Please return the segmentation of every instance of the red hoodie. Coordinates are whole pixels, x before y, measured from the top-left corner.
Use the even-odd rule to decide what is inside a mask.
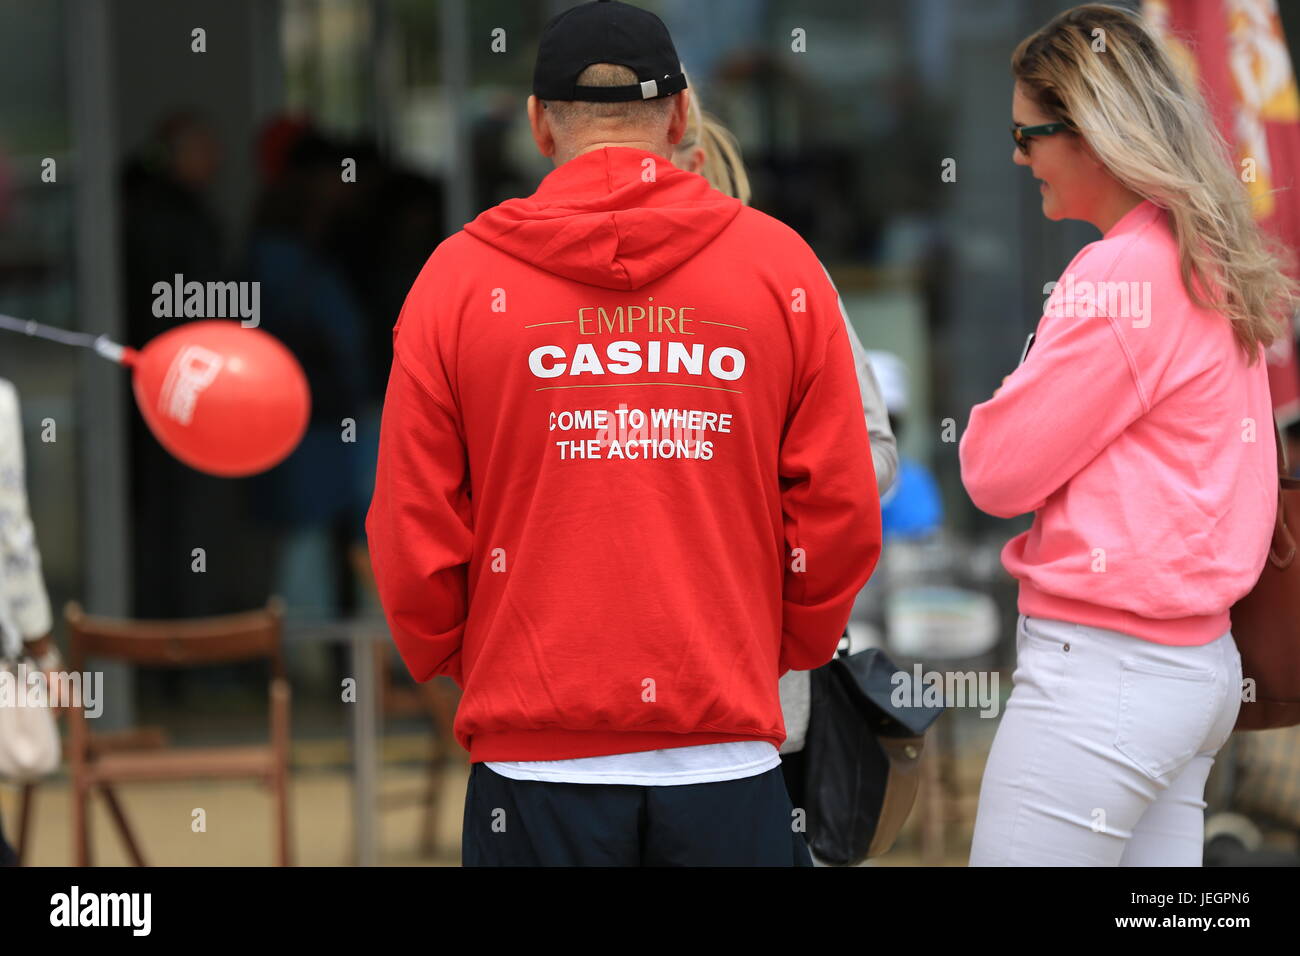
[[[813,252],[792,230],[647,151],[613,146],[585,153],[553,170],[532,196],[492,207],[438,246],[416,279],[397,322],[368,535],[376,581],[393,637],[415,680],[449,674],[463,689],[454,732],[474,761],[563,759],[751,739],[784,741],[777,678],[789,669],[811,669],[829,661],[881,548],[879,504],[860,394],[837,294]]]

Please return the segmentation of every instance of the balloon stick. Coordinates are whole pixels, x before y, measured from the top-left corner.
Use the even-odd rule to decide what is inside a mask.
[[[88,348],[107,360],[130,367],[134,366],[138,353],[135,349],[113,342],[106,335],[71,331],[0,313],[0,329],[76,347]]]

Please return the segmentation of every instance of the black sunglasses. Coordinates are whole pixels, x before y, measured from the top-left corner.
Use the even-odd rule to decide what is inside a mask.
[[[1016,145],[1024,155],[1029,156],[1029,139],[1033,137],[1050,135],[1069,130],[1069,125],[1063,122],[1050,123],[1030,126],[1011,125],[1011,132]]]

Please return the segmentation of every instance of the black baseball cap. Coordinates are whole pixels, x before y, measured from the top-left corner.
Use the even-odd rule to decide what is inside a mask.
[[[549,21],[541,35],[534,74],[533,93],[541,100],[619,102],[660,98],[682,91],[688,86],[673,43],[665,24],[652,12],[615,0],[597,0],[564,10]],[[623,86],[607,87],[579,86],[576,79],[584,69],[594,63],[610,63],[625,66],[634,71],[639,83]]]

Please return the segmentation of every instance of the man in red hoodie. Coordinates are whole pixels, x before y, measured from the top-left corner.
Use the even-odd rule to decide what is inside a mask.
[[[558,14],[542,34],[528,114],[538,149],[557,164],[532,196],[492,207],[438,246],[416,281],[397,322],[368,534],[376,580],[394,640],[417,681],[448,674],[463,690],[454,731],[472,759],[461,848],[465,865],[811,865],[802,825],[783,785],[777,749],[786,736],[777,691],[781,674],[829,662],[881,548],[879,505],[861,398],[837,295],[812,250],[788,227],[726,195],[667,160],[686,127],[688,91],[671,39],[659,18],[628,4],[598,0]]]

